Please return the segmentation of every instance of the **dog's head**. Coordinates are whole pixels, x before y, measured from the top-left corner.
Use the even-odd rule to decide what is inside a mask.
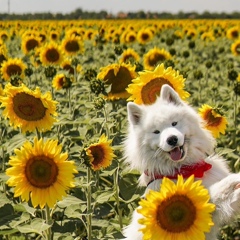
[[[179,167],[183,164],[190,164],[196,162],[200,159],[204,159],[207,154],[213,154],[214,140],[210,133],[202,127],[202,121],[198,114],[194,110],[194,109],[180,99],[179,95],[168,85],[164,85],[161,90],[160,96],[153,105],[138,105],[132,102],[127,105],[129,125],[129,131],[125,143],[125,155],[127,160],[133,168],[139,169],[142,173],[147,170],[153,173],[158,172],[162,174],[171,174],[175,168]]]

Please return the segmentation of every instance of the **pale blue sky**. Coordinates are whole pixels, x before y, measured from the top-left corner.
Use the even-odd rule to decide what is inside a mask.
[[[0,0],[0,13],[8,12],[8,2],[10,2],[10,12],[15,13],[19,13],[50,12],[55,13],[57,12],[68,13],[73,11],[77,8],[81,8],[88,11],[96,11],[105,10],[110,13],[116,13],[120,11],[131,11],[135,12],[140,10],[149,11],[155,11],[160,12],[165,11],[175,13],[182,11],[187,12],[192,11],[196,11],[200,13],[204,11],[216,12],[220,13],[223,12],[227,12],[240,11],[240,0]]]

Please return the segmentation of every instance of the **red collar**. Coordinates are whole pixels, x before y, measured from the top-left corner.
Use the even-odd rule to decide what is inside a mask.
[[[192,175],[197,178],[202,178],[205,172],[212,168],[212,165],[208,163],[207,163],[203,160],[202,160],[197,163],[193,165],[183,165],[180,169],[176,169],[175,173],[172,175],[164,175],[157,173],[153,175],[149,175],[148,172],[148,171],[143,172],[148,176],[152,178],[151,179],[147,185],[148,185],[152,182],[157,179],[161,179],[164,177],[166,177],[170,179],[177,179],[179,174],[183,176],[183,178],[187,178],[191,176]]]

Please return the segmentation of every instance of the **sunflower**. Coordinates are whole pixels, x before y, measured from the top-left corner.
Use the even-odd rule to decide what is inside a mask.
[[[171,57],[172,57],[170,53],[164,49],[160,49],[156,47],[153,47],[155,48],[149,50],[144,56],[144,68],[147,70],[153,70],[157,65],[162,63],[166,60],[171,59]]]
[[[32,204],[35,208],[39,205],[41,209],[47,204],[51,209],[55,205],[57,201],[62,199],[62,197],[67,195],[66,191],[70,188],[74,186],[73,177],[74,179],[74,173],[77,173],[75,165],[73,161],[68,161],[68,153],[61,153],[62,149],[62,146],[58,144],[57,140],[51,140],[49,139],[45,142],[41,139],[34,138],[34,144],[28,141],[27,140],[20,149],[15,149],[15,156],[11,156],[9,162],[11,167],[6,170],[6,174],[10,177],[7,182],[8,186],[14,187],[14,197],[18,197],[21,196],[22,201],[28,201],[31,199]]]
[[[61,64],[61,63],[63,59],[63,54],[61,48],[56,44],[58,43],[51,42],[45,45],[45,46],[41,48],[40,53],[40,61],[45,65],[56,65]]]
[[[183,178],[180,174],[176,184],[168,178],[164,178],[162,182],[160,192],[150,190],[146,196],[146,199],[141,199],[140,204],[141,207],[137,210],[144,218],[139,219],[139,223],[145,226],[139,230],[143,233],[143,239],[146,240],[160,240],[158,239],[171,240],[193,239],[204,240],[205,238],[205,232],[209,232],[213,225],[211,213],[215,210],[215,205],[209,202],[210,197],[207,189],[204,188],[200,180],[194,182],[194,177],[193,175],[184,182]]]
[[[160,93],[161,87],[165,84],[169,85],[178,93],[180,97],[184,100],[189,97],[189,93],[183,90],[185,83],[185,78],[181,75],[180,75],[178,71],[173,70],[172,67],[164,68],[164,63],[156,67],[154,71],[147,71],[139,72],[139,77],[132,80],[132,84],[130,84],[126,90],[131,95],[128,99],[129,101],[133,101],[137,104],[150,104],[154,103],[157,97]]]
[[[239,56],[240,54],[240,40],[236,40],[233,44],[232,42],[231,49],[232,53],[236,56]]]
[[[71,56],[74,55],[78,54],[83,52],[84,48],[83,43],[80,37],[72,36],[71,37],[67,37],[63,40],[61,45],[62,47],[62,48],[66,54]]]
[[[131,30],[129,32],[128,30],[125,36],[125,42],[128,43],[132,43],[136,41],[137,39],[137,35],[135,31]]]
[[[153,34],[151,30],[147,28],[143,28],[139,30],[137,34],[137,41],[141,44],[145,44],[150,41],[153,37]]]
[[[125,50],[124,50],[119,61],[121,63],[125,62],[126,63],[130,62],[130,63],[134,62],[138,62],[140,60],[140,56],[139,55],[134,49],[130,48],[129,48]]]
[[[111,88],[108,94],[107,98],[111,100],[113,100],[123,98],[128,98],[130,94],[126,91],[126,87],[131,83],[132,79],[136,78],[137,77],[137,73],[135,71],[135,66],[131,66],[130,64],[123,63],[121,64],[112,64],[105,67],[101,68],[101,72],[98,74],[97,78],[103,80],[107,85],[111,85]]]
[[[226,33],[227,38],[231,39],[232,40],[237,39],[239,37],[240,31],[239,27],[238,26],[234,26],[230,28],[229,28]]]
[[[4,46],[0,46],[0,68],[1,68],[2,63],[7,60],[7,51],[5,47]]]
[[[3,62],[1,67],[1,71],[3,79],[9,81],[11,77],[16,75],[21,78],[24,78],[24,71],[26,68],[26,66],[22,60],[18,58],[9,58],[9,59]]]
[[[23,37],[22,44],[22,51],[25,53],[23,54],[27,54],[31,51],[37,47],[39,47],[41,43],[41,38],[39,37],[34,36],[30,35],[32,36],[28,36],[24,38]]]
[[[53,78],[52,85],[56,90],[65,89],[71,87],[72,83],[72,80],[64,74],[62,73],[63,74],[58,74]]]
[[[98,143],[91,144],[86,150],[86,153],[89,158],[89,160],[91,167],[94,171],[101,170],[99,169],[105,168],[111,165],[112,161],[112,160],[115,156],[115,155],[111,146],[110,145],[112,142],[112,140],[108,140],[106,136],[103,134],[100,138],[98,142]]]
[[[53,30],[50,32],[50,38],[52,41],[56,41],[60,38],[60,34],[59,31]]]
[[[33,91],[29,89],[23,84],[19,87],[13,87],[10,83],[6,85],[4,91],[5,95],[0,98],[1,103],[0,107],[5,107],[3,115],[10,120],[10,125],[15,128],[20,127],[24,133],[27,131],[32,132],[37,129],[40,131],[50,130],[53,124],[53,123],[57,121],[55,117],[57,114],[56,110],[56,106],[57,102],[52,100],[50,92],[46,92],[43,96],[39,88],[37,88]]]
[[[66,59],[62,61],[64,62],[61,63],[61,67],[62,69],[67,71],[68,73],[73,75],[74,73],[74,68],[72,66],[72,61],[70,59]]]
[[[227,120],[225,116],[224,117],[219,108],[214,108],[206,104],[205,104],[199,109],[199,113],[202,118],[205,122],[205,127],[212,133],[215,138],[218,138],[220,134],[220,133],[225,134],[226,127],[227,123]]]

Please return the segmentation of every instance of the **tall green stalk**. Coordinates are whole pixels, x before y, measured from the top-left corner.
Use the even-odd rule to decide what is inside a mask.
[[[91,199],[91,170],[89,166],[87,169],[87,230],[88,240],[92,240],[92,216]]]

